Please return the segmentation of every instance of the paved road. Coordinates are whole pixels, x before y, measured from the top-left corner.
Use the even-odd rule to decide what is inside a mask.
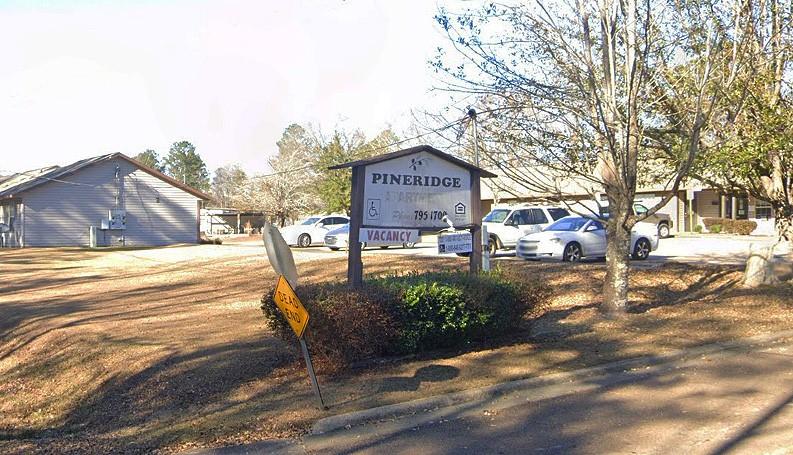
[[[483,454],[672,453],[701,454],[743,453],[793,453],[793,341],[789,340],[770,348],[741,348],[627,373],[617,373],[591,380],[590,387],[570,387],[579,393],[534,402],[519,392],[494,400],[442,409],[433,412],[384,423],[364,425],[332,433],[304,438],[302,447],[291,447],[290,453],[343,454],[455,454],[462,453]]]
[[[213,455],[269,454],[289,455],[322,454],[584,454],[594,453],[645,454],[793,454],[793,338],[783,338],[759,344],[735,343],[728,349],[695,348],[687,355],[659,363],[634,361],[631,369],[598,369],[575,376],[580,379],[559,380],[489,398],[444,408],[432,409],[392,420],[353,426],[332,432],[308,435],[299,440],[263,441],[252,445],[193,451],[192,454]]]
[[[653,263],[670,261],[723,264],[743,264],[748,256],[752,244],[764,246],[771,245],[774,241],[773,237],[749,236],[744,237],[712,235],[708,236],[680,236],[660,240],[659,249],[651,253],[648,262]],[[364,250],[364,255],[391,254],[399,254],[425,256],[438,256],[436,244],[427,242],[419,244],[414,249],[396,248],[381,249],[377,248],[368,248]],[[320,257],[345,256],[347,251],[333,252],[324,247],[313,247],[302,249],[294,247],[293,251],[297,260],[312,259]],[[513,251],[503,251],[496,255],[495,260],[521,260],[516,258]]]

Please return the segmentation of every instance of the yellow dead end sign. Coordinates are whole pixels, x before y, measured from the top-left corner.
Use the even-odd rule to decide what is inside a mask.
[[[302,339],[304,331],[308,323],[310,317],[308,312],[302,304],[287,280],[281,274],[278,280],[273,298],[276,304],[287,320],[298,338]]]

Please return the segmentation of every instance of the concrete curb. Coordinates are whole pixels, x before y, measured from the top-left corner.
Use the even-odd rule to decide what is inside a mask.
[[[793,330],[770,334],[760,335],[733,341],[720,342],[683,349],[660,355],[623,360],[569,372],[552,374],[420,399],[327,417],[316,421],[310,431],[310,435],[319,435],[354,426],[372,422],[397,419],[401,417],[463,404],[468,402],[489,400],[514,392],[532,392],[527,401],[538,401],[575,392],[580,388],[575,383],[582,380],[617,372],[626,372],[660,366],[689,358],[726,350],[773,343],[782,339],[793,337]]]

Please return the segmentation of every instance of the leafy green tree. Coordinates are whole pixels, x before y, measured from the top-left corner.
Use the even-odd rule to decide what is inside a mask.
[[[161,172],[164,172],[164,167],[160,164],[158,155],[156,151],[151,149],[148,149],[133,157],[138,161],[148,166]]]
[[[734,89],[726,91],[730,101],[716,116],[720,121],[715,123],[703,140],[703,149],[693,173],[699,179],[727,193],[736,194],[747,194],[770,204],[773,211],[779,244],[793,245],[793,118],[790,114],[791,94],[789,88],[793,82],[791,67],[793,52],[793,12],[788,1],[770,0],[764,2],[741,2],[740,11],[743,17],[742,35],[749,37],[750,45],[742,49],[746,56],[746,63],[737,73],[738,83]],[[748,258],[743,285],[754,286],[777,281],[773,269],[774,247],[753,252]],[[725,50],[732,53],[732,47]]]
[[[181,182],[202,191],[208,191],[210,186],[209,177],[206,165],[201,157],[195,150],[195,146],[187,141],[174,142],[164,160],[165,169],[168,175]]]
[[[212,182],[212,188],[213,202],[218,206],[222,208],[232,207],[235,195],[240,191],[247,179],[247,176],[243,169],[237,164],[232,164],[216,169]]]
[[[350,214],[351,202],[351,169],[329,170],[327,167],[351,161],[358,160],[393,151],[397,146],[398,138],[389,128],[379,133],[372,141],[367,141],[362,132],[356,131],[349,135],[342,131],[336,131],[329,142],[322,145],[318,151],[318,181],[316,186],[318,198],[321,200],[324,211],[330,213],[343,213]]]

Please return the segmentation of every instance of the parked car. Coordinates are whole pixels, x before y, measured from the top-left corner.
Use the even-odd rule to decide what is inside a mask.
[[[342,248],[349,248],[349,223],[342,226],[327,233],[324,238],[325,246],[334,251],[336,251]],[[402,243],[402,247],[407,248],[412,248],[416,245],[414,242]],[[392,245],[379,245],[379,247],[385,249]],[[362,247],[366,247],[366,242],[362,242]]]
[[[657,231],[660,238],[667,238],[670,236],[673,223],[671,216],[669,214],[657,212],[641,221],[645,223],[650,223],[656,226]],[[634,203],[633,209],[635,215],[642,215],[648,211],[648,208],[642,204],[638,203]],[[602,217],[608,217],[608,206],[601,206],[600,213]]]
[[[329,215],[325,216],[313,216],[305,219],[294,225],[284,227],[280,229],[281,234],[288,245],[296,245],[300,247],[307,247],[313,244],[322,244],[325,236],[328,232],[349,223],[349,218],[341,215]]]
[[[571,262],[576,262],[585,257],[606,257],[606,232],[605,227],[601,221],[587,217],[575,216],[568,216],[557,221],[541,232],[528,235],[520,239],[516,252],[517,256],[526,259],[548,258]],[[651,251],[657,250],[659,238],[655,225],[647,223],[638,223],[631,233],[631,258],[642,260],[647,258]]]
[[[511,206],[492,209],[483,219],[483,225],[487,227],[491,256],[499,249],[514,249],[519,239],[528,234],[539,232],[558,220],[571,214],[566,209],[559,207],[535,205],[524,205],[520,206]]]

